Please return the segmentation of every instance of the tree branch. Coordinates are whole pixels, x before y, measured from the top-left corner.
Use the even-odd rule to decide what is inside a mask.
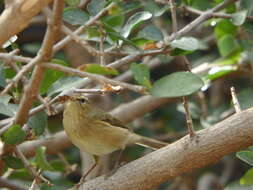
[[[253,144],[253,110],[252,108],[237,114],[236,114],[212,127],[201,130],[197,132],[195,137],[191,138],[187,135],[174,143],[134,161],[118,169],[116,173],[108,178],[100,177],[94,179],[86,182],[78,189],[87,190],[103,189],[110,190],[119,190],[138,189],[147,190],[152,189],[159,184],[182,174],[218,161],[223,156],[247,147]]]
[[[18,1],[8,1],[8,5],[3,12],[0,17],[0,28],[2,28],[2,30],[0,30],[0,46],[1,46],[9,39],[16,34],[23,30],[29,23],[32,18],[41,11],[42,8],[51,2],[51,0],[42,0],[44,1],[38,0],[20,0]]]
[[[37,65],[34,70],[32,74],[32,76],[30,82],[25,90],[21,100],[20,106],[17,113],[15,117],[15,123],[22,125],[27,121],[29,115],[29,111],[32,105],[33,101],[37,96],[44,74],[44,72],[45,68],[40,65]],[[64,2],[63,0],[59,0],[54,3],[53,17],[52,19],[48,19],[48,26],[42,46],[38,54],[37,58],[37,62],[40,63],[47,61],[51,59],[53,45],[55,41],[56,36],[58,35],[61,22],[61,14],[64,6]]]

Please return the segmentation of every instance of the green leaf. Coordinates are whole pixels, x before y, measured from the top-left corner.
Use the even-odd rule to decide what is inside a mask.
[[[215,27],[215,35],[217,40],[218,40],[225,35],[229,35],[228,34],[235,36],[236,34],[237,27],[231,23],[228,19],[222,19],[222,20],[218,22],[218,23]]]
[[[12,97],[13,96],[11,96],[7,94],[7,95],[0,96],[0,103],[7,105],[8,105],[9,102]]]
[[[99,65],[100,64],[86,64],[82,66],[81,69],[81,70],[86,72],[98,74],[105,75],[117,75],[120,73],[117,70],[111,67]]]
[[[174,56],[185,55],[193,53],[193,51],[189,51],[177,48],[173,49],[170,53],[171,56]]]
[[[148,88],[148,89],[152,87],[150,80],[150,72],[148,66],[143,64],[132,63],[130,67],[130,69],[134,76],[134,79],[140,84]]]
[[[28,121],[28,126],[36,133],[34,134],[38,136],[41,135],[43,133],[47,125],[47,115],[44,111],[40,111],[42,112],[39,112],[32,116]]]
[[[0,103],[0,114],[6,115],[11,117],[15,115],[17,111],[18,107],[16,104],[10,104]]]
[[[119,4],[121,8],[122,8],[124,12],[129,12],[137,9],[142,8],[140,1],[135,1],[131,0],[133,1],[120,1]]]
[[[70,6],[78,6],[80,2],[80,0],[65,0],[66,4],[68,4]]]
[[[26,136],[25,132],[20,128],[22,127],[18,125],[14,125],[10,127],[7,131],[3,133],[2,140],[7,144],[18,144],[24,141],[26,137]]]
[[[233,65],[237,64],[238,60],[244,55],[240,52],[236,53],[235,53],[228,57],[222,58],[219,59],[213,62],[213,64],[222,66],[227,65]]]
[[[248,15],[252,15],[253,11],[253,5],[252,0],[241,0],[240,3],[240,8],[243,9],[247,9],[248,13]]]
[[[84,25],[89,19],[89,15],[85,12],[82,10],[78,8],[73,8],[72,7],[64,9],[62,16],[63,20],[68,23],[72,25]]]
[[[240,47],[237,41],[234,37],[233,35],[227,34],[229,35],[224,35],[223,37],[219,39],[218,44],[218,46],[220,53],[223,57],[227,56],[236,51],[239,50]]]
[[[144,1],[143,0],[143,5],[145,10],[148,11],[154,15],[154,17],[159,17],[163,14],[168,10],[169,10],[169,6],[167,5],[159,7],[158,4],[151,0],[146,1],[148,0]]]
[[[2,64],[0,64],[0,87],[5,87],[7,83],[6,82],[5,77],[5,73],[4,68]]]
[[[253,166],[253,151],[241,151],[236,153],[236,157],[250,165]]]
[[[61,92],[70,88],[73,88],[81,84],[85,81],[87,80],[87,78],[83,78],[75,76],[70,76],[66,77],[63,77],[58,80],[52,84],[50,88],[48,90],[47,95],[50,96],[55,95],[53,94],[57,93]]]
[[[123,27],[121,31],[121,35],[126,38],[130,35],[131,31],[139,24],[143,21],[150,19],[152,16],[153,15],[149,12],[145,11],[140,11],[142,12],[138,12],[131,16],[128,20],[124,27]]]
[[[253,151],[253,146],[248,147],[249,150],[252,151]]]
[[[187,96],[199,90],[204,84],[202,80],[196,75],[190,72],[175,72],[160,79],[153,84],[153,86],[150,91],[152,96],[159,97],[174,97]]]
[[[44,170],[53,170],[52,166],[49,164],[46,158],[46,153],[45,155],[46,149],[47,148],[43,146],[38,148],[37,148],[35,153],[36,153],[35,157],[35,161],[38,167]]]
[[[6,164],[9,168],[18,169],[24,168],[24,166],[22,160],[16,157],[10,156],[4,156],[3,159]]]
[[[250,169],[245,173],[243,177],[240,178],[240,185],[253,185],[253,168]]]
[[[136,49],[140,49],[138,48],[140,47],[136,46],[137,45],[130,40],[120,35],[119,33],[115,32],[107,32],[111,37],[112,35],[115,39],[119,40],[119,39],[136,48]]]
[[[91,0],[91,2],[87,5],[87,9],[90,14],[90,15],[94,16],[98,14],[104,7],[106,5],[106,1],[104,0]]]
[[[245,10],[232,14],[231,22],[235,25],[238,26],[242,25],[244,23],[247,16],[247,10]]]
[[[226,65],[224,66],[220,66],[214,67],[208,72],[207,79],[212,80],[214,80],[223,76],[229,73],[236,71],[238,67],[236,66],[230,65]]]
[[[163,39],[163,35],[159,28],[157,28],[157,27],[153,25],[150,25],[145,27],[138,33],[138,37],[139,37],[150,40],[157,41],[162,41]]]
[[[50,69],[48,69],[45,71],[45,75],[41,85],[40,90],[41,94],[45,94],[48,90],[49,87],[56,81],[60,78],[66,75],[62,72]],[[52,63],[61,65],[66,66],[67,66],[67,63],[65,61],[58,59],[54,59],[53,58]]]
[[[63,160],[57,159],[50,161],[50,164],[54,170],[54,171],[58,171],[65,172],[66,166],[62,161]]]
[[[197,49],[198,49],[199,45],[199,43],[197,39],[192,37],[182,37],[182,38],[174,40],[171,43],[171,47],[176,48],[183,49],[181,50],[193,51]]]
[[[109,15],[105,17],[104,16],[103,22],[111,26],[115,31],[119,31],[124,23],[125,19],[125,16],[122,14],[112,14],[114,15]]]

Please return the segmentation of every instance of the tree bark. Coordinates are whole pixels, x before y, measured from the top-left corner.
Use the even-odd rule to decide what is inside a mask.
[[[237,114],[236,114],[225,120],[211,127],[198,131],[194,137],[190,138],[188,135],[175,142],[165,147],[132,162],[118,169],[116,173],[108,178],[104,178],[104,176],[99,177],[92,180],[88,181],[78,188],[81,190],[126,190],[132,189],[137,190],[148,190],[152,189],[159,184],[182,174],[205,166],[216,162],[222,158],[223,156],[247,147],[253,144],[253,108],[252,108]]]

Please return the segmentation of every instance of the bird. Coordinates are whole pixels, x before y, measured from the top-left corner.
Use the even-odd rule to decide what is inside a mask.
[[[121,121],[117,119],[110,114],[105,111],[94,106],[85,95],[73,95],[69,96],[65,95],[63,99],[65,99],[64,111],[63,116],[63,123],[64,129],[68,137],[72,143],[80,149],[80,151],[86,152],[92,156],[94,160],[94,164],[92,166],[82,177],[79,183],[84,182],[88,174],[94,169],[98,162],[99,157],[113,152],[117,150],[122,150],[128,145],[132,144],[136,144],[153,149],[154,150],[161,148],[169,144],[147,137],[142,136],[135,133],[123,125]]]

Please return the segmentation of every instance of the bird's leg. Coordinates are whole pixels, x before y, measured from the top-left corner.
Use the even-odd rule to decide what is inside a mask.
[[[123,152],[125,149],[125,148],[121,149],[120,150],[115,163],[114,168],[113,170],[117,170],[121,164],[120,165],[120,160],[122,156]]]
[[[97,165],[99,158],[98,156],[94,155],[93,154],[94,163],[89,169],[86,173],[84,173],[79,182],[77,185],[78,187],[83,183],[85,182],[85,179],[89,174]]]
[[[114,167],[114,168],[105,175],[105,178],[107,178],[113,175],[121,165],[120,162],[120,160],[122,156],[122,154],[125,148],[122,149],[121,148],[117,156],[117,157]]]

